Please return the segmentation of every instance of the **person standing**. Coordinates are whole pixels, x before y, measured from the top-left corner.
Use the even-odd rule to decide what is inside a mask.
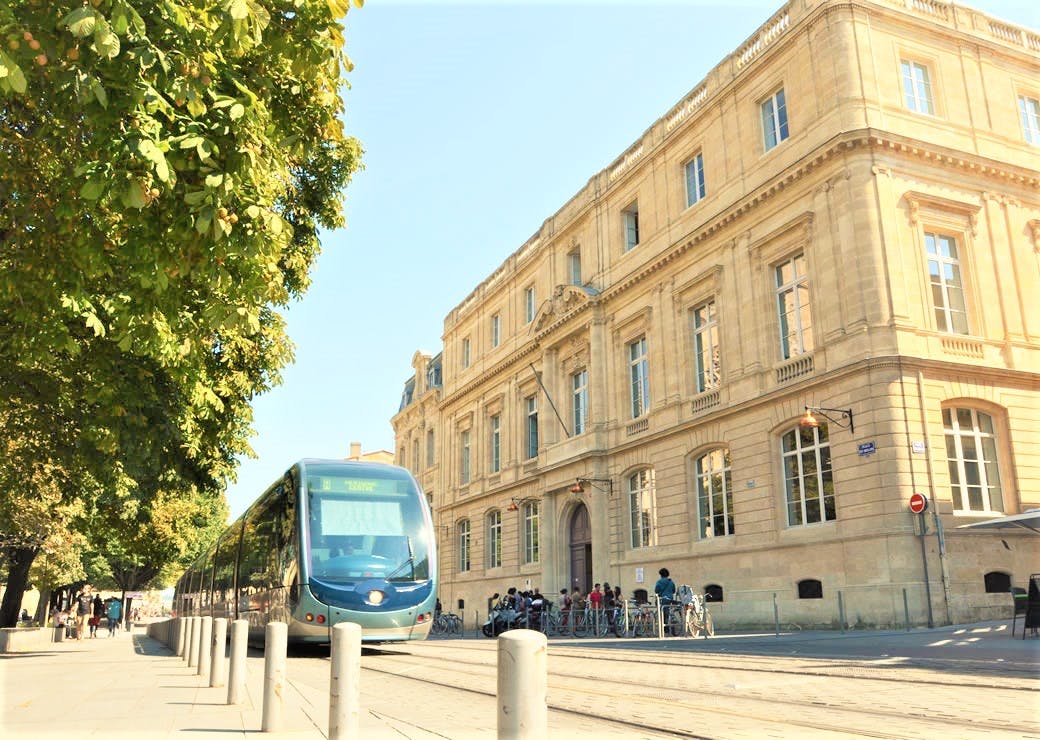
[[[100,624],[100,619],[104,616],[105,612],[104,604],[99,594],[95,594],[91,605],[90,634],[91,638],[96,638],[98,628]]]
[[[92,585],[87,582],[73,600],[76,618],[76,638],[79,642],[84,639],[91,616],[93,601]]]
[[[109,636],[114,636],[118,628],[122,613],[122,604],[119,599],[113,598],[110,602],[107,609],[107,613]]]
[[[660,568],[659,573],[660,577],[654,586],[654,591],[658,598],[661,606],[662,616],[666,623],[669,615],[669,611],[674,601],[676,590],[676,586],[667,568]]]

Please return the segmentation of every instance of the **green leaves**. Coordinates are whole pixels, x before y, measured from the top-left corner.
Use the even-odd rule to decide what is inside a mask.
[[[24,93],[27,88],[26,79],[22,71],[15,61],[0,49],[0,92],[5,92]]]

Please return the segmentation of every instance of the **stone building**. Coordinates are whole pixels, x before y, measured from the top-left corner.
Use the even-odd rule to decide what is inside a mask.
[[[963,622],[1010,615],[1008,589],[1040,569],[1040,538],[1026,530],[972,530],[958,526],[1040,507],[1040,34],[940,0],[791,0],[568,202],[445,318],[442,354],[416,353],[400,410],[393,419],[399,461],[414,471],[431,499],[439,532],[441,600],[451,608],[484,609],[487,596],[512,584],[546,592],[601,582],[651,590],[659,567],[718,599],[712,610],[720,627],[784,624],[880,626]],[[930,502],[920,517],[907,508],[916,493]]]

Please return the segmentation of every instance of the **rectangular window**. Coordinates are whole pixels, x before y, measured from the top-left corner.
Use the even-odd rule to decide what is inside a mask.
[[[721,377],[720,366],[719,331],[714,300],[705,303],[693,310],[693,332],[695,360],[695,384],[698,394],[719,387]]]
[[[583,369],[572,375],[573,434],[577,435],[586,432],[588,411],[588,374],[587,369]]]
[[[632,418],[637,418],[647,413],[650,401],[649,393],[647,347],[647,342],[645,336],[628,345],[628,350],[630,370],[631,404]]]
[[[498,568],[502,566],[502,518],[500,510],[489,513],[487,522],[488,532],[488,555],[487,568]]]
[[[1027,142],[1034,145],[1040,145],[1040,100],[1024,96],[1019,96],[1018,100],[1024,139]]]
[[[691,206],[698,202],[706,196],[705,177],[703,163],[703,153],[698,153],[695,157],[688,162],[685,167],[687,200],[687,206]]]
[[[536,397],[532,396],[525,399],[526,413],[525,423],[526,427],[525,434],[525,438],[526,450],[525,448],[526,460],[538,457],[538,448],[539,444],[538,435],[538,416],[537,401]]]
[[[536,310],[536,296],[534,287],[530,286],[525,291],[525,322],[528,323],[532,322],[535,316]]]
[[[570,285],[579,286],[583,285],[581,265],[581,255],[579,250],[574,250],[568,254],[568,278]]]
[[[704,539],[719,536],[725,536],[734,534],[732,487],[729,452],[724,449],[715,449],[696,459],[696,476],[698,500],[698,537]]]
[[[412,463],[414,467],[413,472],[418,473],[420,466],[419,443],[418,437],[412,440]]]
[[[968,326],[965,300],[956,240],[948,236],[926,233],[925,238],[932,300],[936,324],[939,331],[957,334],[968,334]]]
[[[625,252],[629,251],[639,244],[640,239],[639,232],[639,218],[638,203],[634,202],[622,210],[625,239]]]
[[[917,62],[902,60],[901,64],[905,104],[909,110],[930,115],[934,115],[934,108],[928,68],[924,65]]]
[[[942,410],[950,479],[955,512],[1004,513],[1004,508],[997,456],[996,433],[992,416],[966,407]]]
[[[459,572],[468,572],[471,567],[471,533],[469,520],[464,520],[459,522],[457,529],[458,547],[458,568]]]
[[[465,484],[469,483],[471,474],[470,457],[470,433],[468,430],[460,433],[460,483]]]
[[[490,339],[492,348],[499,346],[501,338],[500,333],[501,324],[500,319],[500,314],[495,313],[490,320]]]
[[[462,340],[461,351],[461,363],[463,368],[468,368],[470,364],[470,342],[469,338],[465,338]]]
[[[765,151],[769,151],[783,141],[787,139],[789,135],[785,96],[784,90],[782,88],[760,105]]]
[[[802,254],[791,258],[775,268],[781,351],[782,358],[787,359],[813,351],[814,344],[810,306],[810,297],[806,257]]]
[[[428,467],[434,465],[435,457],[435,447],[434,430],[428,429],[426,435],[426,463]]]
[[[500,442],[501,436],[501,416],[496,414],[490,417],[489,422],[490,433],[489,448],[490,458],[489,463],[490,471],[494,473],[500,472],[501,468]]]
[[[827,425],[822,423],[817,427],[798,427],[784,434],[781,441],[782,462],[784,470],[788,526],[798,526],[836,520],[835,495],[832,477],[830,450]]]
[[[524,504],[522,509],[523,525],[523,542],[524,564],[538,563],[540,559],[540,537],[539,533],[540,517],[540,506],[538,502],[529,502]]]
[[[656,497],[653,471],[649,469],[640,471],[628,479],[628,492],[630,507],[630,521],[631,543],[632,548],[641,548],[657,545],[656,508]]]

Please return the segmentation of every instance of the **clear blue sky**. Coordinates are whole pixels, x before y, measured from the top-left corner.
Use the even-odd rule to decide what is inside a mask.
[[[365,451],[394,448],[392,424],[415,350],[440,351],[444,317],[594,175],[608,165],[783,5],[781,0],[691,0],[655,3],[590,1],[456,2],[369,0],[362,9],[351,9],[346,22],[347,51],[355,65],[345,97],[347,128],[365,147],[364,165],[346,192],[347,229],[325,235],[309,292],[288,313],[288,332],[297,346],[295,363],[284,371],[284,384],[254,402],[257,459],[245,459],[227,495],[232,517],[237,517],[289,464],[303,457],[346,457],[351,441],[361,442]],[[976,0],[971,6],[1014,23],[1040,30],[1040,0]]]

